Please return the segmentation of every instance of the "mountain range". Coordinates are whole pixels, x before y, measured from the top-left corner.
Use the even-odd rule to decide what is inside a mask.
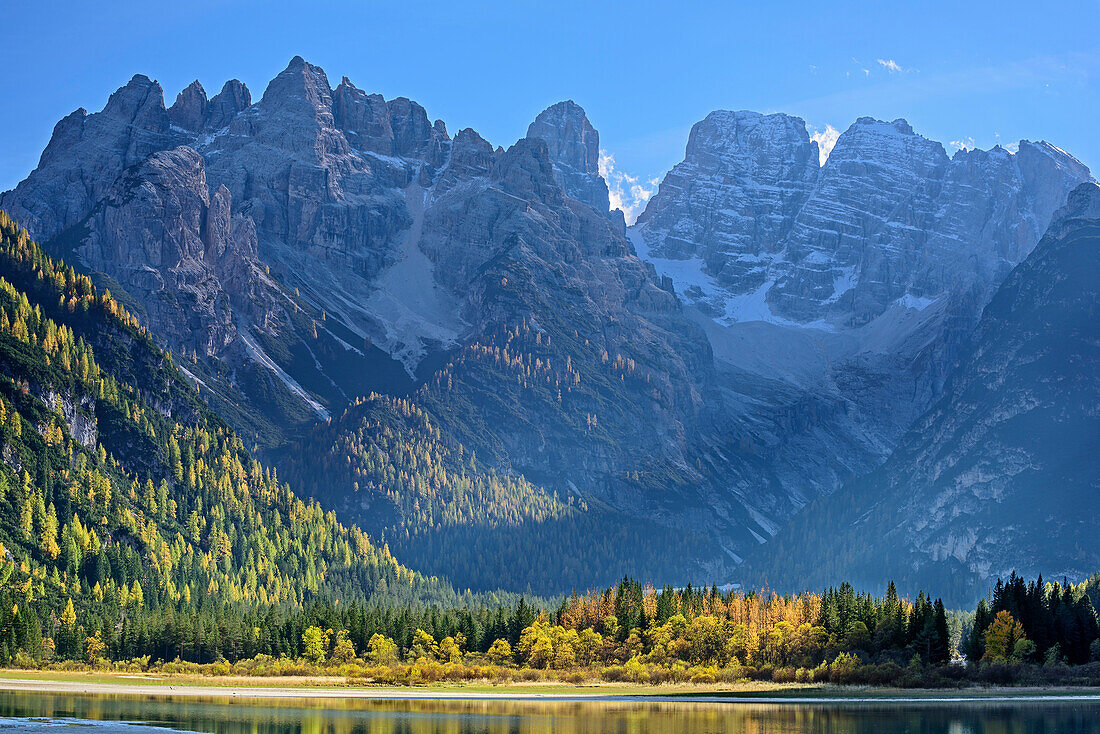
[[[984,310],[978,327],[935,404],[910,427],[886,462],[870,474],[853,481],[831,497],[820,499],[758,552],[749,565],[758,580],[815,585],[840,577],[871,583],[890,574],[909,589],[939,584],[952,599],[967,599],[984,590],[988,579],[1012,573],[1047,573],[1051,577],[1087,577],[1100,562],[1097,497],[1100,492],[1100,462],[1096,450],[1100,429],[1098,405],[1100,336],[1100,186],[1086,182],[1073,191],[1038,246],[1006,277]]]
[[[244,84],[230,80],[213,98],[195,81],[167,108],[158,83],[138,74],[95,114],[79,109],[58,123],[36,169],[13,190],[0,195],[0,206],[54,254],[71,261],[127,308],[166,347],[209,405],[299,488],[388,544],[402,561],[464,587],[558,592],[609,583],[627,572],[657,581],[750,579],[788,530],[824,517],[853,491],[900,497],[901,453],[953,413],[943,403],[979,365],[972,355],[984,338],[1004,345],[1024,325],[989,325],[1003,290],[1025,268],[1032,279],[1053,278],[1058,265],[1024,268],[1069,193],[1093,180],[1086,166],[1048,142],[948,153],[905,123],[860,118],[824,152],[798,117],[715,111],[691,130],[684,161],[668,173],[634,226],[613,210],[599,169],[600,137],[580,106],[567,100],[545,109],[510,148],[495,147],[469,128],[452,136],[416,102],[365,93],[345,77],[333,88],[322,69],[295,57],[255,103]],[[986,542],[926,554],[911,534],[898,563],[942,567],[949,557],[969,569],[975,583],[999,572]],[[1085,528],[1070,524],[1046,562],[1067,572]],[[974,538],[994,537],[1002,515],[972,512],[965,519]],[[1095,485],[1074,483],[1077,500],[1095,508]],[[882,540],[853,529],[872,553],[887,537]],[[1081,360],[1089,343],[1064,337]]]

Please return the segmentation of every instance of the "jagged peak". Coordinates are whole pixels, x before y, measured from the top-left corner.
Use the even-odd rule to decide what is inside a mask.
[[[231,95],[241,93],[248,99],[250,104],[251,95],[250,91],[246,85],[241,81],[235,78],[226,81],[223,85],[219,94],[214,96]]]
[[[877,128],[879,132],[887,133],[894,132],[904,135],[922,137],[917,135],[911,125],[903,118],[897,118],[892,121],[885,121],[869,116],[861,116],[849,127],[849,131],[859,128],[867,128],[865,127]]]
[[[572,100],[564,100],[548,107],[538,115],[528,128],[527,137],[542,139],[547,145],[550,157],[555,165],[590,174],[598,174],[599,148],[599,135],[587,117],[583,108]]]
[[[341,87],[358,92],[364,92],[360,89],[352,82],[348,76],[345,75],[341,77],[340,83],[337,87],[338,90]]]
[[[199,81],[196,80],[179,92],[173,105],[169,108],[168,113],[173,124],[185,130],[196,131],[200,129],[204,123],[208,102],[205,90]]]
[[[103,111],[109,115],[115,115],[132,116],[140,109],[150,103],[164,109],[163,91],[159,83],[142,74],[135,74],[126,84],[111,94]]]
[[[461,130],[455,135],[454,140],[456,147],[460,145],[475,145],[478,147],[485,147],[489,152],[493,151],[491,144],[487,141],[473,128],[468,127]]]
[[[233,117],[250,106],[252,102],[250,92],[244,83],[236,79],[230,79],[224,83],[220,92],[208,101],[204,126],[211,129],[218,130],[227,125]]]
[[[199,80],[195,79],[177,95],[177,100],[186,95],[200,95],[204,100],[207,96],[205,89]]]
[[[489,174],[493,167],[495,155],[492,145],[471,128],[467,127],[457,132],[453,140],[449,162],[445,176],[447,180],[463,179],[472,176],[484,176]]]
[[[264,92],[261,102],[270,103],[281,103],[289,99],[304,97],[313,107],[331,105],[331,90],[327,76],[322,68],[307,62],[300,56],[295,55],[291,60],[287,67],[270,82]]]

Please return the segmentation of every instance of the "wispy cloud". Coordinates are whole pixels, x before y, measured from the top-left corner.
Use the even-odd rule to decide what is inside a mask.
[[[644,208],[647,202],[657,191],[660,180],[658,176],[645,180],[616,169],[614,155],[601,149],[598,162],[599,172],[608,184],[610,205],[611,209],[619,209],[623,211],[627,224],[633,224]]]
[[[839,131],[831,125],[826,124],[825,129],[816,131],[810,136],[811,140],[816,141],[819,147],[819,164],[823,166],[836,143],[840,135]]]
[[[909,69],[904,68],[893,59],[884,59],[880,58],[876,61],[881,67],[892,74],[908,73]]]
[[[956,149],[966,151],[974,149],[976,147],[975,140],[972,136],[961,139],[949,141],[950,146]]]

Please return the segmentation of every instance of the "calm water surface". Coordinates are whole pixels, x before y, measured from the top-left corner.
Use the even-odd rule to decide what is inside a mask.
[[[554,702],[260,699],[138,697],[129,695],[88,695],[0,692],[0,729],[50,733],[123,731],[129,734],[163,734],[164,730],[261,734],[304,732],[316,734],[538,734],[554,732],[562,734],[668,732],[691,734],[742,732],[754,734],[871,734],[915,734],[922,733],[979,734],[1100,733],[1100,698],[1083,701],[1034,701],[883,703],[830,702],[826,703],[722,703],[618,701]]]

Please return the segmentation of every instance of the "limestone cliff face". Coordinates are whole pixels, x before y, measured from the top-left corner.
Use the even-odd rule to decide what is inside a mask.
[[[876,319],[896,304],[937,298],[973,284],[988,293],[1038,240],[1054,212],[1074,186],[1091,178],[1087,167],[1050,144],[1021,141],[1016,155],[1002,149],[961,151],[950,159],[940,144],[917,135],[903,119],[888,123],[861,117],[841,135],[824,165],[819,168],[816,142],[810,141],[803,120],[780,114],[765,116],[749,112],[714,112],[693,128],[684,161],[670,172],[638,221],[636,232],[653,258],[701,260],[703,281],[689,298],[725,324],[752,320],[852,329]]]
[[[840,137],[823,165],[802,120],[785,115],[718,111],[693,127],[684,161],[671,170],[629,234],[639,254],[672,280],[675,289],[707,332],[722,372],[737,433],[798,504],[832,491],[883,462],[912,422],[935,401],[993,292],[1038,241],[1051,216],[1073,187],[1092,178],[1083,164],[1050,144],[1021,141],[1017,150],[961,151],[949,158],[941,145],[917,135],[904,120],[885,122],[861,117]]]
[[[985,308],[972,342],[948,379],[942,396],[905,434],[894,453],[879,470],[852,483],[834,497],[821,499],[752,562],[754,577],[813,585],[825,578],[845,577],[860,583],[892,575],[908,589],[937,587],[956,603],[969,602],[984,592],[991,579],[1011,572],[1076,577],[1087,576],[1100,560],[1093,541],[1100,530],[1100,467],[1096,450],[1100,429],[1100,380],[1094,367],[1100,356],[1100,292],[1100,187],[1088,182],[1074,190],[1040,242],[1001,284]],[[824,552],[831,547],[845,547],[846,553]]]
[[[160,85],[142,75],[135,75],[129,83],[111,95],[102,112],[89,115],[82,107],[58,122],[36,169],[14,190],[0,195],[0,206],[29,229],[36,238],[47,240],[84,218],[98,201],[103,198],[123,170],[142,161],[151,153],[172,146],[173,139]]]
[[[254,309],[249,294],[260,281],[256,257],[256,236],[250,220],[232,214],[231,194],[222,186],[211,194],[207,186],[203,158],[191,148],[181,147],[158,152],[124,172],[82,225],[86,231],[77,255],[90,269],[111,274],[130,294],[141,300],[149,319],[170,343],[209,355],[220,354],[237,335],[232,315],[232,300],[238,299],[243,310],[254,310],[263,319],[262,309]]]
[[[548,154],[554,166],[555,176],[565,193],[572,198],[590,204],[601,212],[609,210],[607,183],[599,176],[599,134],[587,118],[584,109],[569,99],[551,106],[538,115],[528,128],[527,137],[541,139],[547,144]]]

